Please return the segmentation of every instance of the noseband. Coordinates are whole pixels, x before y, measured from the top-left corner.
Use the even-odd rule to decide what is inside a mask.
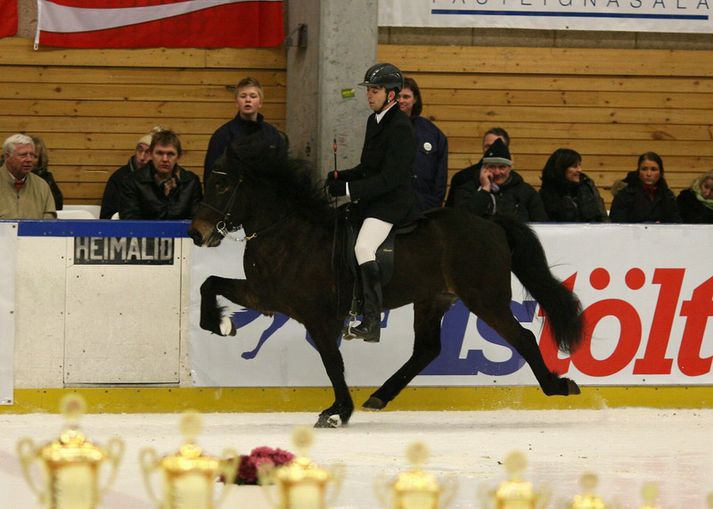
[[[237,192],[242,182],[242,178],[239,178],[225,206],[222,210],[203,200],[200,205],[205,207],[217,213],[217,214],[223,218],[217,222],[215,226],[216,231],[224,238],[227,238],[234,241],[239,241],[250,240],[251,237],[247,237],[243,239],[239,239],[230,235],[231,233],[240,229],[241,225],[235,225],[231,220],[231,210],[235,202],[237,196]],[[213,170],[213,173],[221,175],[227,176],[227,173]]]

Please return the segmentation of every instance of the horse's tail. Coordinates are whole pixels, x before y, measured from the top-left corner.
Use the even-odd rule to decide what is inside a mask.
[[[564,352],[573,352],[581,341],[583,329],[582,308],[579,300],[574,293],[565,288],[551,273],[544,250],[534,231],[526,224],[512,218],[496,215],[491,219],[504,229],[512,254],[512,271],[518,278],[525,288],[537,301],[545,312],[559,349]]]

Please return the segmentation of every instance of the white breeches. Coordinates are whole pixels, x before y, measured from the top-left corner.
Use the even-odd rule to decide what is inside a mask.
[[[384,241],[387,237],[393,225],[373,217],[369,217],[364,220],[357,237],[354,250],[357,261],[359,265],[376,260],[376,252],[378,248]]]

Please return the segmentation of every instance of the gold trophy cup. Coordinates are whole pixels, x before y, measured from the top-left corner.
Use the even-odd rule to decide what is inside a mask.
[[[105,448],[93,444],[78,428],[78,419],[85,412],[86,406],[84,399],[79,394],[69,394],[63,398],[60,404],[60,410],[67,422],[67,426],[58,439],[41,447],[35,447],[31,438],[22,438],[16,446],[23,473],[30,488],[37,496],[42,506],[47,509],[95,509],[115,479],[124,448],[123,442],[118,438],[110,439]],[[33,475],[33,465],[35,461],[39,463],[44,481],[44,488],[39,487]],[[101,466],[108,463],[111,468],[104,487],[99,486]]]
[[[658,486],[654,483],[648,483],[643,484],[641,492],[644,503],[639,509],[659,509],[659,507],[656,503],[658,498],[659,493]]]
[[[339,492],[343,475],[343,468],[339,466],[328,469],[319,467],[307,457],[307,452],[313,441],[313,433],[311,429],[303,427],[296,427],[292,437],[297,453],[295,457],[290,463],[276,468],[259,471],[259,480],[266,496],[272,506],[277,509],[325,509],[333,503]],[[274,500],[273,492],[269,489],[269,485],[275,483],[278,501]]]
[[[603,499],[595,493],[595,489],[598,483],[598,479],[596,475],[592,473],[584,473],[579,481],[583,491],[581,494],[575,496],[570,507],[573,509],[606,509],[607,506]]]
[[[496,488],[488,491],[483,490],[479,493],[482,507],[501,509],[541,509],[548,505],[550,494],[549,490],[541,486],[537,491],[532,482],[523,479],[523,474],[527,466],[527,460],[524,454],[519,451],[513,451],[507,455],[504,461],[504,466],[507,473],[507,479],[499,483]]]
[[[204,455],[202,450],[195,442],[195,437],[200,433],[202,425],[200,416],[194,412],[187,412],[181,419],[180,429],[185,438],[177,453],[158,458],[154,449],[146,448],[140,452],[140,461],[148,494],[159,509],[214,509],[222,503],[235,476],[238,466],[239,456],[234,450],[226,449],[221,458]],[[157,471],[161,471],[163,482],[163,500],[159,499],[154,490],[151,477]],[[217,479],[221,474],[226,481],[221,496],[215,501],[214,488]]]
[[[439,481],[434,475],[423,470],[423,466],[427,461],[429,454],[428,448],[423,443],[415,442],[408,447],[406,453],[408,461],[412,468],[400,473],[391,480],[377,479],[374,484],[377,497],[384,509],[444,509],[450,504],[456,491],[457,484],[454,477],[449,477]]]

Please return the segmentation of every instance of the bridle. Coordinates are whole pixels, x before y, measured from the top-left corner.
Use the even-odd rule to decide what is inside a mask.
[[[277,226],[292,216],[292,213],[288,213],[273,223],[248,235],[246,230],[244,238],[239,238],[230,234],[242,228],[245,230],[242,224],[238,225],[234,224],[231,219],[231,211],[237,197],[237,192],[243,181],[242,177],[239,177],[235,186],[230,196],[222,210],[205,201],[201,201],[201,205],[217,213],[222,219],[217,222],[214,229],[224,238],[238,242],[245,242],[254,239]],[[214,170],[212,173],[228,177],[232,177],[225,172]]]

